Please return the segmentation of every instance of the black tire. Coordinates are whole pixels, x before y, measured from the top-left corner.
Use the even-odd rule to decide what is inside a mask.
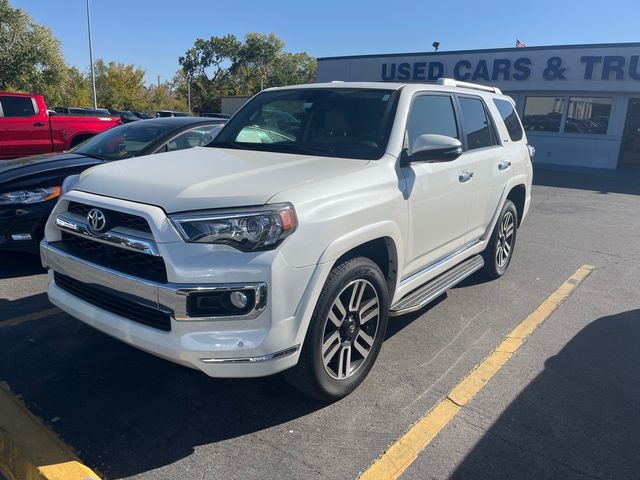
[[[292,386],[305,394],[324,401],[333,401],[348,395],[365,379],[372,367],[383,343],[388,321],[389,299],[386,280],[379,267],[370,259],[363,257],[356,257],[335,266],[330,273],[317,302],[305,339],[298,364],[285,373],[285,377]],[[374,339],[366,356],[362,352],[368,344],[364,335]],[[342,315],[340,307],[346,307],[339,327],[333,319]],[[377,318],[371,316],[375,309],[374,300],[377,300]],[[334,349],[338,349],[328,362],[324,361]],[[378,322],[373,333],[374,318]],[[323,352],[323,344],[331,346]],[[345,375],[345,371],[354,371]],[[340,378],[341,371],[345,378]],[[357,297],[357,305],[353,300]],[[329,344],[332,338],[334,343]],[[355,309],[351,308],[353,302]]]
[[[507,199],[494,228],[488,244],[485,250],[482,254],[485,264],[482,271],[485,276],[491,279],[496,279],[502,276],[506,271],[512,258],[516,242],[518,219],[518,212],[513,202]],[[512,231],[505,231],[505,224],[508,223],[512,225]],[[508,254],[505,255],[505,244],[508,248]]]

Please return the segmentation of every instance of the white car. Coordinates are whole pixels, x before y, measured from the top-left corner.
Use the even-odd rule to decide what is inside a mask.
[[[337,399],[350,393],[368,374],[382,345],[389,317],[417,310],[478,269],[493,279],[504,274],[513,255],[517,229],[529,210],[532,175],[532,155],[512,100],[496,89],[444,79],[435,84],[345,83],[316,84],[265,90],[246,104],[207,147],[126,160],[93,168],[65,181],[64,193],[48,221],[41,248],[43,263],[48,269],[50,301],[80,320],[139,349],[217,377],[256,377],[285,371],[293,386],[320,399]]]

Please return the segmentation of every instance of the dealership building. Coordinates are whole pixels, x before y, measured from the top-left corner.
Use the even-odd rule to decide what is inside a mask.
[[[318,59],[317,81],[340,81],[434,82],[441,77],[454,78],[458,80],[495,86],[513,98],[525,126],[530,143],[536,147],[536,163],[569,167],[584,167],[610,169],[640,165],[640,43],[576,45],[437,52],[368,55],[322,58]]]

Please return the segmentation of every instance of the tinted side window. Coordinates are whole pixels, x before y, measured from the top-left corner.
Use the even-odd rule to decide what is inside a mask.
[[[461,108],[463,129],[465,133],[468,146],[470,150],[492,146],[496,144],[493,134],[491,125],[488,118],[482,101],[478,98],[460,97],[459,99]]]
[[[37,115],[31,98],[25,97],[4,96],[0,98],[2,105],[3,112],[5,117],[28,117]]]
[[[453,103],[451,97],[440,95],[425,95],[416,97],[411,108],[407,124],[407,129],[409,148],[412,147],[417,137],[424,134],[436,134],[443,135],[459,139]]]
[[[511,141],[518,141],[522,139],[523,135],[523,131],[519,120],[512,104],[508,100],[494,99],[494,102],[504,122],[510,137]]]

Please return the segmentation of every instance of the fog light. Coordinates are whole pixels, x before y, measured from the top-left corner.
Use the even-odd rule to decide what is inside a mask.
[[[239,291],[233,291],[230,295],[230,300],[233,306],[234,306],[239,309],[242,309],[246,307],[248,302],[248,298],[247,297],[243,292]]]
[[[21,234],[11,234],[11,238],[15,241],[21,241],[28,240],[32,240],[32,238],[31,234],[25,233]]]

